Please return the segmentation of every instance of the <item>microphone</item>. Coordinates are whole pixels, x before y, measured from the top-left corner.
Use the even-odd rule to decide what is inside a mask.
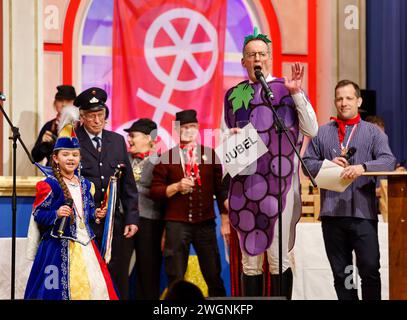
[[[64,232],[67,217],[63,217],[61,220],[61,222],[58,231],[58,237],[61,238]],[[70,207],[72,210],[73,204],[73,199],[69,198],[65,200],[64,205],[66,205]]]
[[[0,93],[0,100],[2,101],[6,101],[6,97],[1,91]]]
[[[341,157],[345,158],[348,162],[349,161],[351,157],[355,154],[357,149],[354,147],[353,147],[349,148],[349,149],[345,155],[341,155]]]
[[[265,93],[266,97],[271,98],[269,99],[274,99],[274,95],[270,88],[269,87],[264,77],[264,76],[258,66],[256,69],[255,67],[255,76],[257,80],[261,83],[263,90]]]

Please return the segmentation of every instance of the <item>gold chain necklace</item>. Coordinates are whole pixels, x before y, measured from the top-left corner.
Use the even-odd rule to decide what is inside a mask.
[[[145,157],[144,159],[137,163],[136,160],[133,160],[133,164],[132,169],[135,180],[137,183],[141,178],[143,169],[144,165],[144,164],[148,158],[149,157]]]

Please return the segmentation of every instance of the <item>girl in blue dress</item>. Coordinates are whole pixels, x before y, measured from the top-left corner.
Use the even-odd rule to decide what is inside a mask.
[[[90,220],[104,217],[107,212],[95,208],[91,192],[92,186],[90,182],[79,175],[77,170],[80,162],[80,146],[72,125],[67,125],[62,129],[56,142],[52,156],[52,172],[44,181],[40,181],[36,186],[36,196],[32,211],[33,219],[38,227],[41,237],[27,284],[25,294],[25,299],[80,300],[106,300],[118,298],[106,265],[101,256],[94,240],[94,235],[89,225]],[[29,229],[33,227],[32,222]]]

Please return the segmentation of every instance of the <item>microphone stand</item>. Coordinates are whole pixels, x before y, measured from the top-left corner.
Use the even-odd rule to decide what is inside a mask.
[[[284,134],[289,142],[310,179],[313,186],[318,187],[314,179],[310,173],[300,154],[288,133],[288,130],[283,120],[279,117],[277,112],[273,106],[272,101],[274,98],[273,94],[268,86],[267,82],[258,81],[260,82],[263,88],[263,91],[267,101],[268,107],[272,110],[278,136],[278,162],[279,166],[278,171],[279,186],[278,195],[278,226],[279,234],[278,233],[279,244],[279,295],[282,296],[282,276],[283,272],[282,261],[282,134]],[[264,87],[266,84],[267,88]]]
[[[35,163],[20,136],[19,128],[14,126],[5,111],[3,107],[3,102],[0,102],[0,110],[11,128],[12,132],[12,137],[8,138],[13,141],[13,152],[12,156],[13,160],[12,165],[12,174],[13,178],[12,193],[12,244],[11,267],[11,300],[15,300],[15,273],[16,265],[15,267],[16,247],[16,227],[17,205],[16,180],[16,172],[17,140],[18,140],[22,146],[32,164]],[[5,101],[5,97],[0,93],[0,101],[4,101]]]

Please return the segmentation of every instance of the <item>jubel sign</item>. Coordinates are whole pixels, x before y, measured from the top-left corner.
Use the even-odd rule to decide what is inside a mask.
[[[253,141],[250,136],[248,138],[244,140],[241,144],[239,144],[235,147],[234,147],[232,151],[226,153],[225,163],[229,163],[233,160],[231,159],[236,159],[239,154],[243,154],[247,149],[249,151],[251,147],[252,147],[259,141],[257,140]]]
[[[228,173],[229,173],[232,178],[238,174],[250,174],[253,168],[255,170],[251,164],[254,164],[257,159],[264,155],[268,150],[261,138],[252,124],[248,123],[239,133],[229,136],[227,140],[216,149],[216,153]]]

